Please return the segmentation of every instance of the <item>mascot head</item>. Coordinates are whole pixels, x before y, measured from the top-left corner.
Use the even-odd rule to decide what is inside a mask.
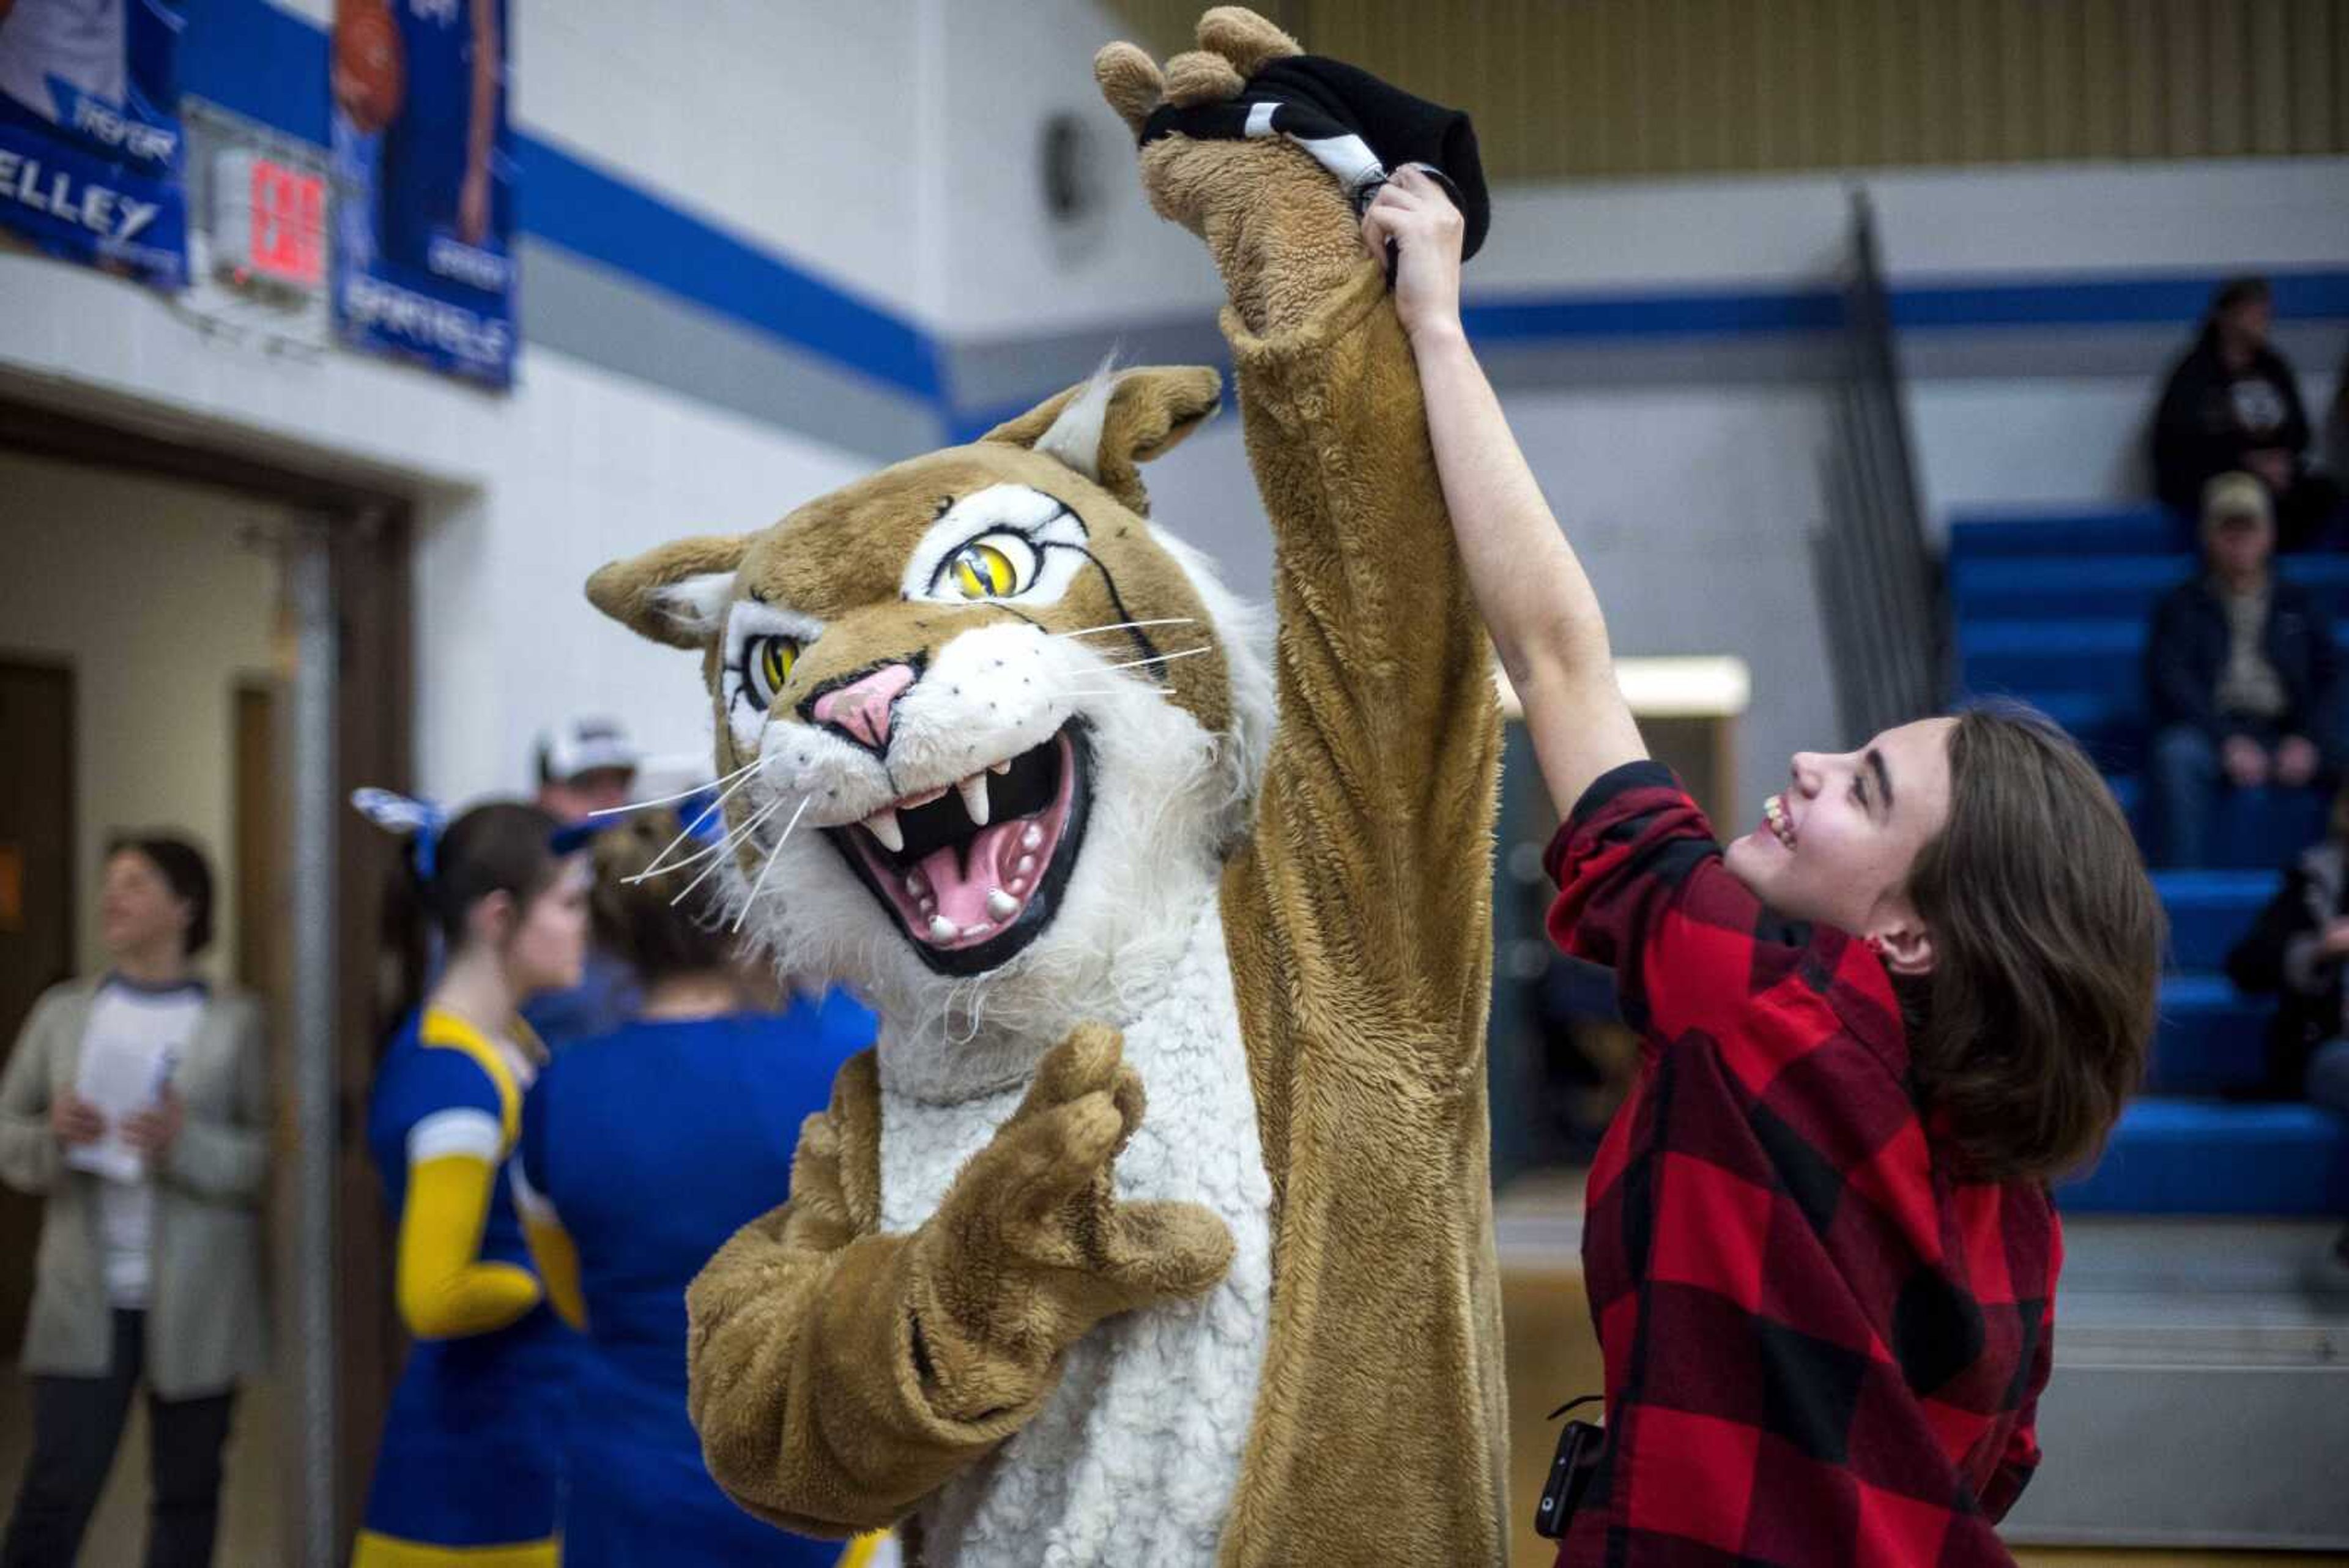
[[[1065,1030],[1089,1018],[1114,1021],[1168,972],[1248,811],[1271,725],[1271,681],[1253,621],[1198,553],[1152,525],[1136,465],[1164,452],[1216,410],[1219,381],[1206,369],[1143,369],[1099,375],[972,442],[902,462],[801,507],[770,528],[742,537],[690,537],[598,570],[587,586],[594,604],[649,639],[702,652],[729,836],[722,872],[729,915],[791,971],[855,985],[887,1016],[883,1073],[909,1092],[951,1098],[1018,1082]]]

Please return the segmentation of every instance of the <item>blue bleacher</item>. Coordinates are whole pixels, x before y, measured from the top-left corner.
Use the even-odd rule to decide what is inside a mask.
[[[2083,602],[2094,602],[2100,616],[2146,621],[2161,597],[2193,576],[2194,562],[2181,552],[2118,555],[2096,559],[1979,554],[1952,563],[1951,590],[1971,618],[1995,620],[2032,619],[2072,615]],[[2337,618],[2349,610],[2349,556],[2289,558],[2282,574],[2308,590],[2324,610]]]
[[[2124,555],[2180,553],[2191,543],[2189,526],[2157,503],[2062,511],[2035,510],[1975,511],[1952,518],[1949,557],[1953,568],[1979,556],[2106,557]]]
[[[2058,1205],[2066,1212],[2327,1216],[2349,1211],[2349,1141],[2340,1116],[2304,1104],[2268,1104],[2148,1096],[2128,1106],[2101,1161],[2087,1176],[2058,1188]]]
[[[2321,833],[2326,803],[2312,792],[2258,791],[2230,793],[2213,832],[2216,870],[2157,873],[2155,880],[2171,920],[2171,952],[2146,1095],[2131,1105],[2095,1169],[2058,1189],[2066,1211],[2322,1215],[2349,1212],[2349,1122],[2310,1106],[2255,1102],[2265,1075],[2264,1033],[2273,1001],[2240,996],[2220,971],[2226,954],[2274,890],[2281,867]],[[2134,818],[2141,798],[2146,729],[2140,668],[2147,618],[2157,599],[2194,570],[2188,528],[2157,505],[2048,513],[1979,514],[1954,520],[1948,574],[1961,692],[2018,696],[2039,706],[2085,742]],[[2282,567],[2340,617],[2349,610],[2349,559],[2294,557]]]
[[[2142,722],[2145,649],[2149,624],[2147,617],[2091,618],[2075,610],[2070,615],[2022,619],[1964,618],[1956,624],[1961,680],[1969,691],[2017,691],[2044,688],[2096,699]],[[2335,625],[2335,646],[2349,651],[2349,626]]]

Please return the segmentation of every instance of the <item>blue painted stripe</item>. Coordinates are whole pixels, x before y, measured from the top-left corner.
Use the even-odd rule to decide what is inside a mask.
[[[933,341],[916,326],[766,253],[715,226],[667,205],[635,185],[538,138],[517,133],[521,226],[532,236],[622,272],[754,328],[791,341],[926,400],[936,400],[941,384]]]
[[[1842,300],[1836,290],[1787,289],[1774,291],[1688,290],[1662,294],[1589,292],[1524,296],[1473,298],[1464,302],[1464,322],[1472,338],[1492,341],[1774,334],[1827,331],[1842,325]]]
[[[1698,336],[1724,337],[1831,331],[1843,325],[1843,301],[1837,290],[1792,286],[1778,290],[1578,291],[1561,294],[1471,298],[1464,304],[1464,318],[1472,337],[1489,341],[1588,340]],[[1976,328],[2020,326],[2189,325],[2199,318],[2217,287],[2233,274],[2195,272],[1988,283],[1910,283],[1890,290],[1895,326],[1920,328]],[[2291,269],[2268,272],[2279,319],[2349,319],[2349,269]]]
[[[2182,325],[2199,319],[2220,285],[2236,273],[2157,273],[2127,277],[1984,284],[1905,285],[1893,290],[1893,317],[1897,326],[1927,328],[1973,328],[2013,326]],[[2273,286],[2275,316],[2281,319],[2326,319],[2349,317],[2349,270],[2313,269],[2273,270],[2265,274]]]
[[[323,147],[329,138],[326,36],[316,26],[259,0],[181,0],[187,24],[181,36],[179,69],[181,88],[293,137]]]

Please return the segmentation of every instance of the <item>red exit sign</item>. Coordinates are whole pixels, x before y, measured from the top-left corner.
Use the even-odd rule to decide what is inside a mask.
[[[324,278],[325,179],[257,157],[251,165],[248,265],[255,275],[308,289],[318,286]]]
[[[321,294],[325,286],[328,192],[324,171],[270,156],[256,149],[235,147],[222,151],[212,165],[212,270],[229,286],[282,297]]]

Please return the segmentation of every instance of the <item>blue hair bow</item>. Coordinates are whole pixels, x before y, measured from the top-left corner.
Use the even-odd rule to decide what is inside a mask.
[[[350,797],[352,805],[381,829],[409,839],[409,856],[420,880],[429,881],[435,873],[438,842],[447,824],[447,813],[436,803],[371,786],[356,789]]]

